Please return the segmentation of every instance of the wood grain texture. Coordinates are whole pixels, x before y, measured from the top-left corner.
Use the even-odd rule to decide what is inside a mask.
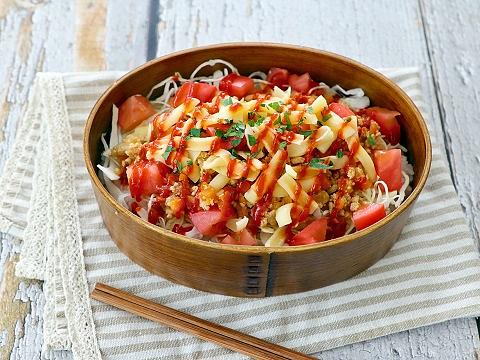
[[[3,167],[8,151],[13,142],[19,118],[22,116],[30,87],[37,71],[44,69],[59,71],[71,69],[72,58],[70,49],[72,42],[71,33],[67,25],[73,21],[73,14],[70,3],[58,1],[53,2],[4,1],[0,3],[0,51],[2,58],[0,69],[0,80],[2,84],[0,91],[0,125],[6,138],[0,144],[0,169]],[[2,304],[0,315],[2,345],[0,349],[1,358],[24,359],[40,358],[42,339],[42,326],[43,296],[40,283],[16,278],[12,272],[18,255],[19,248],[14,239],[8,236],[2,236],[0,240],[1,244],[0,277],[0,287],[5,287],[5,304]]]
[[[73,71],[75,52],[80,52],[79,48],[74,46],[79,29],[75,24],[77,18],[75,1],[51,0],[52,1],[0,0],[0,52],[2,56],[0,62],[0,133],[0,152],[0,170],[2,169],[14,139],[18,122],[24,111],[29,91],[36,73],[40,71]],[[2,236],[0,240],[0,287],[8,291],[0,312],[0,359],[40,359],[42,346],[42,316],[44,301],[41,283],[16,278],[12,272],[19,248],[14,239],[8,236]],[[90,57],[82,57],[75,62],[90,69],[114,68],[119,69],[144,62],[146,58],[146,40],[145,19],[126,15],[125,6],[130,14],[145,13],[146,9],[136,10],[134,4],[145,5],[134,1],[110,1],[108,5],[111,12],[105,16],[111,30],[103,33],[102,37],[93,37],[96,43],[103,44],[100,53],[103,59],[95,53]],[[59,351],[43,355],[55,359],[71,359],[71,352]],[[119,46],[114,34],[117,30],[127,44],[130,40],[129,46]],[[91,31],[96,34],[95,26],[105,27],[105,25],[88,24]],[[110,54],[115,61],[106,58],[105,53]],[[87,21],[83,16],[83,27]],[[88,46],[84,39],[82,46]],[[12,298],[12,294],[18,298]]]
[[[479,59],[480,49],[480,43],[477,32],[480,15],[480,4],[474,0],[446,2],[440,0],[432,1],[421,0],[422,8],[425,15],[424,20],[428,44],[431,54],[432,68],[436,81],[436,91],[445,133],[444,138],[455,186],[460,196],[460,200],[469,220],[470,226],[478,242],[480,235],[480,156],[478,151],[480,147],[480,123],[477,112],[480,101],[480,63]]]
[[[107,4],[107,0],[76,0],[75,5],[76,7],[75,11],[76,15],[75,27],[74,56],[74,69],[80,71],[105,70],[105,50],[104,52]]]

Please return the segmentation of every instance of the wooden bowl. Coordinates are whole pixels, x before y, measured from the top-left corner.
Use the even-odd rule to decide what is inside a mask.
[[[133,70],[114,83],[100,98],[89,115],[84,134],[84,157],[104,222],[114,242],[130,259],[152,273],[174,282],[205,291],[241,297],[263,297],[307,291],[342,281],[361,272],[383,257],[397,239],[408,218],[414,203],[425,184],[431,163],[431,145],[426,125],[420,113],[408,96],[397,86],[379,73],[353,60],[328,52],[296,46],[266,43],[232,43],[195,48],[174,53],[151,61]],[[99,161],[102,150],[100,134],[110,131],[112,104],[120,105],[128,96],[135,94],[147,94],[151,87],[177,71],[187,77],[202,62],[220,57],[234,64],[243,75],[259,70],[266,71],[272,66],[286,68],[298,74],[309,72],[313,79],[332,85],[339,84],[345,88],[362,87],[371,100],[372,104],[396,110],[402,114],[400,120],[404,136],[401,142],[408,148],[415,171],[412,192],[399,208],[377,223],[361,231],[332,240],[312,245],[278,248],[216,244],[186,237],[150,224],[119,205],[103,186],[97,175],[96,165]]]

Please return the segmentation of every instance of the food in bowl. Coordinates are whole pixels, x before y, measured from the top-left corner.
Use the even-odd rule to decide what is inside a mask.
[[[306,245],[336,238],[367,227],[380,220],[400,205],[411,190],[413,170],[405,155],[407,149],[400,145],[401,129],[396,117],[401,114],[393,110],[370,106],[369,99],[360,88],[345,90],[338,85],[331,87],[313,80],[308,73],[294,74],[283,68],[272,68],[266,73],[257,71],[247,76],[239,74],[233,65],[218,58],[199,65],[187,80],[177,73],[153,87],[148,96],[133,95],[113,109],[112,126],[109,143],[104,139],[104,163],[97,165],[102,172],[107,189],[121,204],[146,221],[183,235],[225,244],[279,246]],[[225,67],[207,76],[197,76],[203,69],[221,65]]]

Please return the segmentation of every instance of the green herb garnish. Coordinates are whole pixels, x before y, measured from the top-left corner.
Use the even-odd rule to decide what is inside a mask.
[[[232,105],[233,103],[233,101],[231,97],[229,97],[221,100],[221,104],[225,106]]]
[[[292,125],[289,117],[290,115],[290,111],[289,113],[288,111],[284,113],[284,117],[286,124],[286,129],[290,131],[292,129]]]
[[[236,149],[232,148],[229,151],[234,158],[241,159],[241,158]]]
[[[307,138],[313,133],[313,130],[306,130],[304,131],[300,130],[299,133],[303,135],[306,139]]]
[[[185,164],[185,166],[188,166],[186,167],[191,166],[193,165],[193,161],[190,159],[188,159]]]
[[[251,147],[252,146],[256,144],[256,139],[253,135],[249,134],[248,135],[247,140],[248,138],[248,143]]]
[[[308,106],[307,108],[307,112],[311,114],[314,114],[314,111],[312,106]]]
[[[245,129],[245,125],[242,123],[234,123],[227,131],[225,134],[225,136],[230,137],[243,137],[243,134]]]
[[[183,164],[177,160],[176,162],[176,166],[177,172],[182,172],[183,168]]]
[[[333,163],[331,161],[329,164],[325,164],[322,159],[318,158],[312,158],[312,159],[309,164],[309,166],[313,168],[325,170],[334,168],[333,167]]]
[[[369,134],[367,138],[368,144],[371,146],[375,146],[376,144],[375,138],[374,138],[372,134]]]
[[[241,142],[242,139],[237,137],[230,141],[230,144],[234,147],[238,146]]]
[[[201,131],[201,129],[199,128],[192,128],[186,138],[189,139],[193,137],[200,137]]]
[[[328,121],[332,116],[332,115],[333,114],[329,113],[323,117],[322,120],[324,122]]]
[[[281,109],[281,104],[283,104],[279,101],[275,102],[273,102],[268,104],[268,106],[275,110],[275,111],[279,112]]]
[[[279,148],[280,149],[285,149],[286,145],[287,147],[287,143],[286,141],[282,141],[281,143],[280,141]]]
[[[222,130],[216,129],[215,131],[215,135],[220,138],[223,139],[225,139],[225,134]]]
[[[267,107],[267,106],[278,112],[281,110],[281,105],[284,104],[280,101],[278,101],[276,102],[269,103],[267,104],[263,103],[259,106],[263,107]]]
[[[165,151],[162,155],[162,157],[166,160],[167,160],[170,154],[174,149],[171,145],[168,145]]]
[[[344,155],[343,151],[340,149],[336,152],[336,157],[338,158],[342,158]]]
[[[265,119],[265,117],[261,116],[256,120],[252,119],[248,120],[248,122],[249,126],[253,127],[256,126],[260,126],[263,122]]]

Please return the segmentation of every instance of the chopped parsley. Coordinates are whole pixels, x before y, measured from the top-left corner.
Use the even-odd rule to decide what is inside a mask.
[[[230,144],[234,147],[238,146],[241,142],[242,139],[237,137],[230,141]]]
[[[186,167],[191,166],[193,165],[193,161],[190,159],[188,159],[185,164],[185,166],[188,166]]]
[[[289,113],[288,111],[284,113],[284,117],[286,125],[286,129],[290,131],[291,129],[292,131],[292,125],[289,117],[290,115],[290,111]]]
[[[342,158],[344,155],[343,151],[340,149],[336,152],[336,157],[338,158]]]
[[[281,111],[281,105],[284,104],[280,101],[276,101],[278,102],[273,102],[266,104],[264,104],[264,103],[259,106],[263,107],[267,107],[267,106],[278,112]]]
[[[234,158],[241,159],[241,158],[236,149],[232,148],[229,151]]]
[[[281,149],[285,149],[286,145],[287,147],[287,143],[286,141],[282,141],[281,143],[280,141],[279,148]]]
[[[227,131],[225,134],[225,136],[230,137],[243,137],[243,134],[245,130],[245,124],[241,123],[234,123]]]
[[[222,130],[216,129],[215,131],[215,135],[220,138],[222,139],[226,139],[224,138],[226,137],[224,132]]]
[[[232,105],[233,103],[233,101],[231,97],[229,97],[221,100],[221,104],[224,106]]]
[[[369,134],[367,140],[368,144],[371,146],[375,146],[376,144],[376,142],[374,136],[371,134]]]
[[[324,122],[328,121],[332,116],[332,115],[333,114],[329,113],[323,117],[322,120]]]
[[[256,139],[253,135],[249,134],[248,135],[248,143],[251,147],[252,146],[256,144]]]
[[[311,114],[314,114],[314,111],[312,106],[308,106],[307,108],[307,112]]]
[[[307,138],[313,133],[313,130],[303,130],[305,131],[300,130],[299,133],[303,135],[306,139]]]
[[[276,111],[279,112],[281,109],[281,104],[283,104],[279,101],[275,102],[273,102],[267,105],[272,108]]]
[[[256,126],[260,126],[263,122],[265,119],[265,117],[261,116],[256,120],[252,119],[248,120],[248,122],[249,126],[253,127]]]
[[[182,163],[177,160],[176,163],[176,168],[177,172],[182,172],[183,168],[184,167]]]
[[[325,164],[322,159],[318,158],[312,158],[311,162],[310,160],[309,166],[313,168],[325,170],[334,168],[333,167],[333,162],[331,162],[331,160],[329,164]]]
[[[166,160],[167,160],[170,154],[174,149],[171,145],[168,145],[165,151],[162,155],[162,157]]]
[[[199,128],[192,128],[186,138],[187,139],[189,139],[193,137],[200,137],[201,131],[201,129]]]

